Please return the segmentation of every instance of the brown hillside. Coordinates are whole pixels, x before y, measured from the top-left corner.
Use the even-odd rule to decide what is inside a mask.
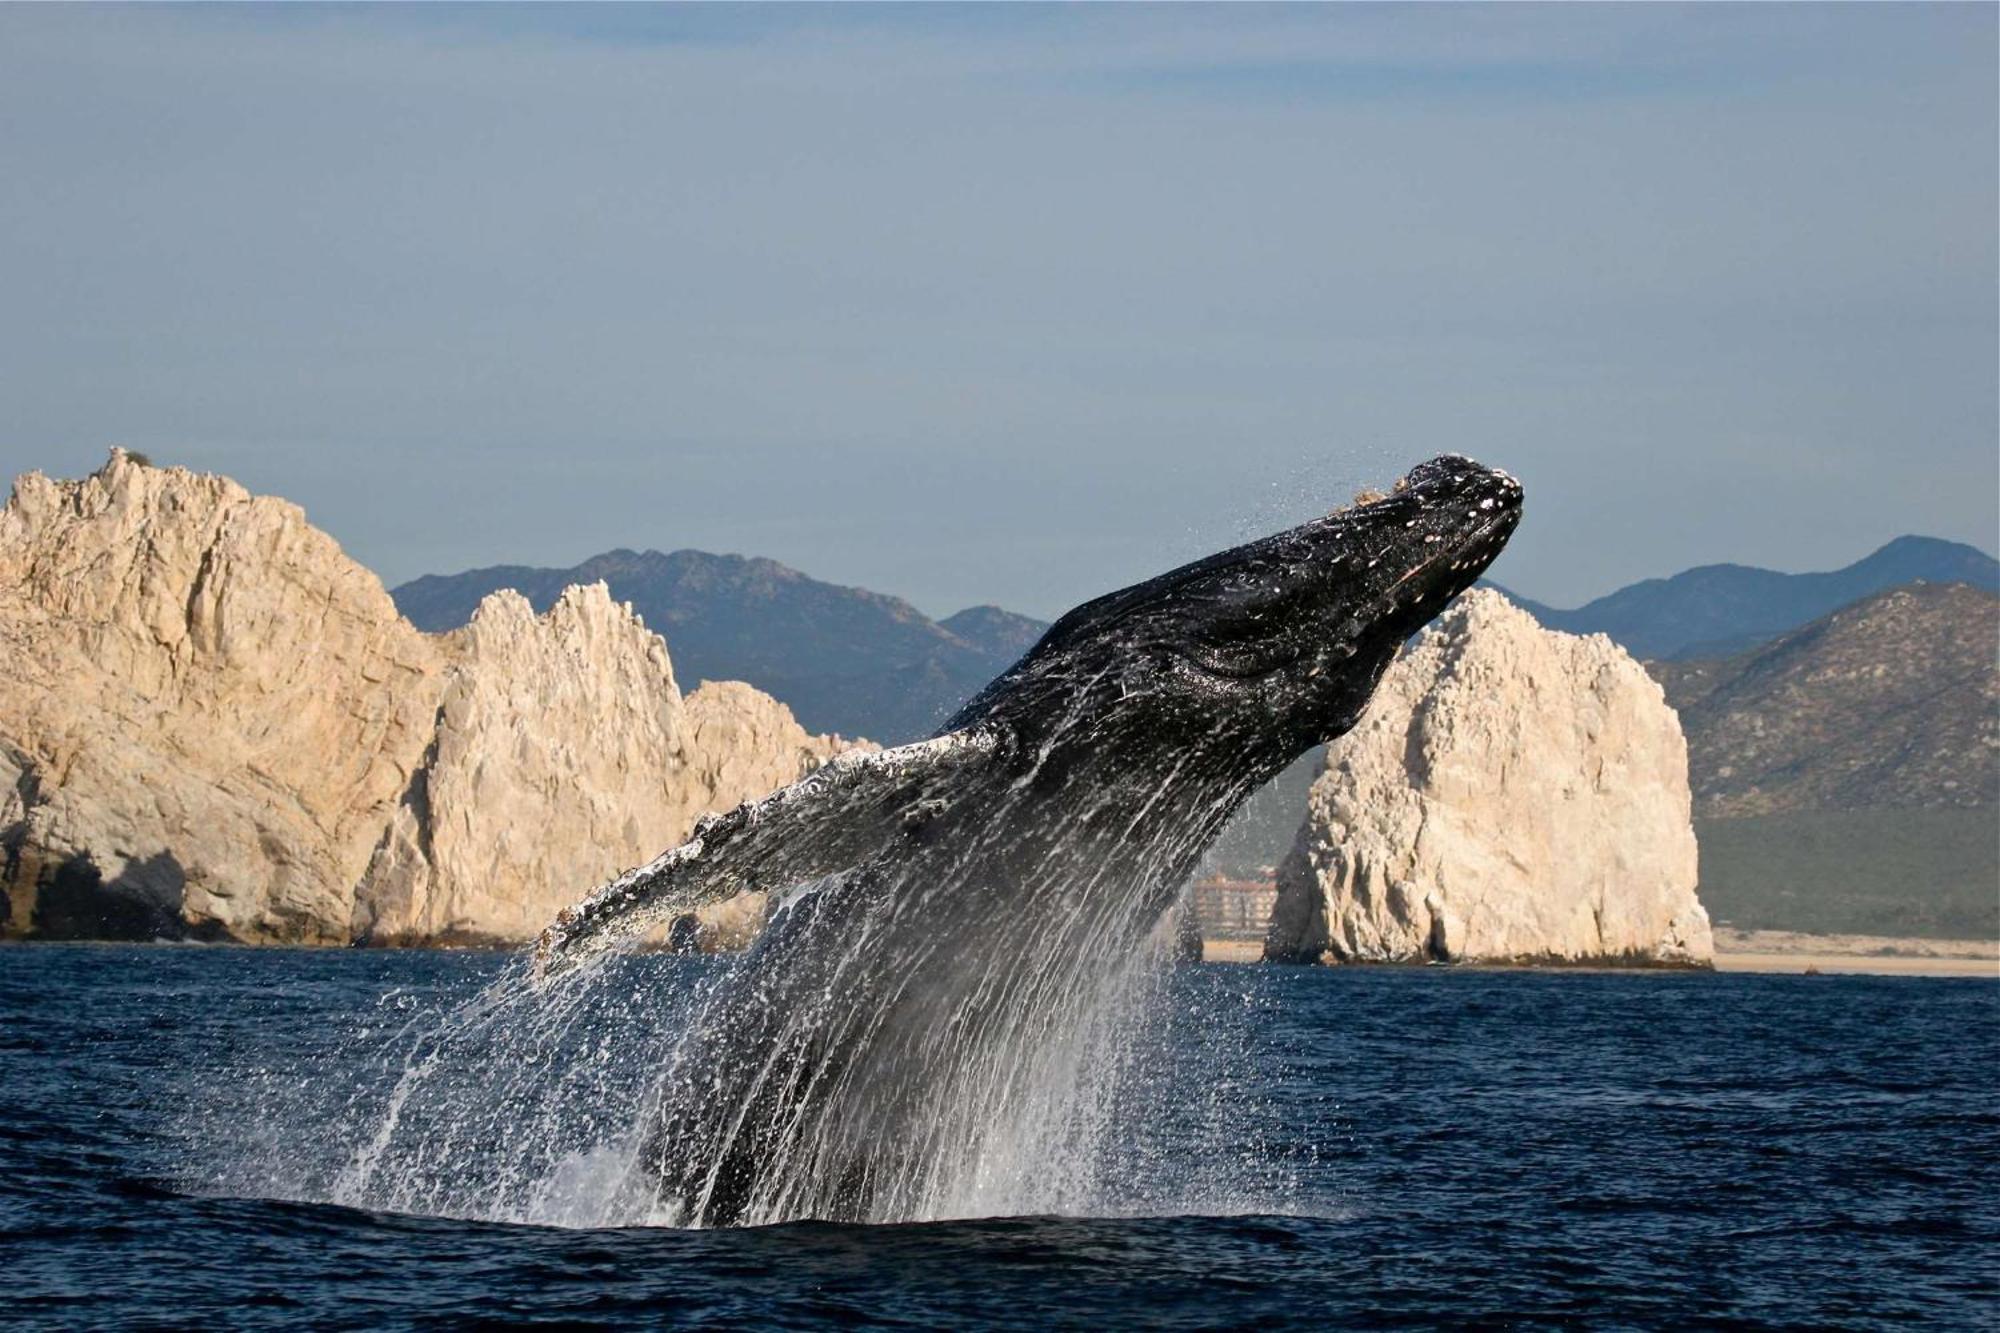
[[[1865,598],[1747,653],[1724,659],[1649,663],[1648,667],[1679,711],[1688,742],[1697,817],[1735,818],[1789,811],[1880,807],[1967,808],[1993,805],[2000,796],[2000,596],[1965,585],[1914,583]]]

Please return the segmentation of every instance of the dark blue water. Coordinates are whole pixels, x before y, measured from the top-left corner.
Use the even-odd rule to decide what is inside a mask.
[[[314,1159],[342,1146],[265,1087],[273,1076],[367,1097],[384,1014],[478,989],[497,960],[437,954],[35,946],[0,949],[0,1321],[69,1326],[457,1326],[490,1319],[579,1325],[1192,1327],[1995,1327],[2000,1310],[2000,986],[1988,981],[1196,967],[1175,974],[1167,1001],[1187,1022],[1164,1057],[1200,1079],[1201,1115],[1160,1107],[1147,1162],[1212,1179],[1239,1171],[1272,1211],[1228,1216],[1030,1217],[879,1227],[808,1223],[741,1231],[579,1230],[412,1216],[288,1200]]]

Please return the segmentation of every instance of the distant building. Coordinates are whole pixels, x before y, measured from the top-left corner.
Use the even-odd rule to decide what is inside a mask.
[[[1276,897],[1275,877],[1267,877],[1254,880],[1210,879],[1198,882],[1192,888],[1192,917],[1203,939],[1261,941],[1266,934]]]

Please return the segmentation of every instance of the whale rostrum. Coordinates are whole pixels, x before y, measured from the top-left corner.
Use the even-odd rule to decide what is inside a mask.
[[[749,889],[774,893],[770,925],[709,993],[665,1070],[632,1188],[673,1222],[710,1225],[813,1217],[886,1221],[995,1211],[1043,1197],[1021,1183],[1051,1156],[1031,1143],[1064,1131],[1087,1031],[1234,810],[1305,750],[1351,729],[1398,647],[1483,572],[1519,523],[1523,491],[1506,473],[1447,455],[1418,466],[1390,492],[1077,606],[930,739],[877,753],[842,755],[792,786],[698,823],[689,839],[563,912],[536,944],[535,972],[544,982],[672,917]]]

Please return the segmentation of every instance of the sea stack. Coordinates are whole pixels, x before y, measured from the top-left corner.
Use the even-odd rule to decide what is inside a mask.
[[[1496,591],[1469,591],[1404,651],[1388,672],[1360,724],[1329,747],[1327,766],[1310,791],[1307,818],[1281,871],[1266,956],[1273,961],[1555,963],[1703,966],[1713,958],[1710,922],[1696,895],[1697,849],[1692,827],[1686,744],[1676,715],[1641,665],[1607,638],[1550,632]]]

